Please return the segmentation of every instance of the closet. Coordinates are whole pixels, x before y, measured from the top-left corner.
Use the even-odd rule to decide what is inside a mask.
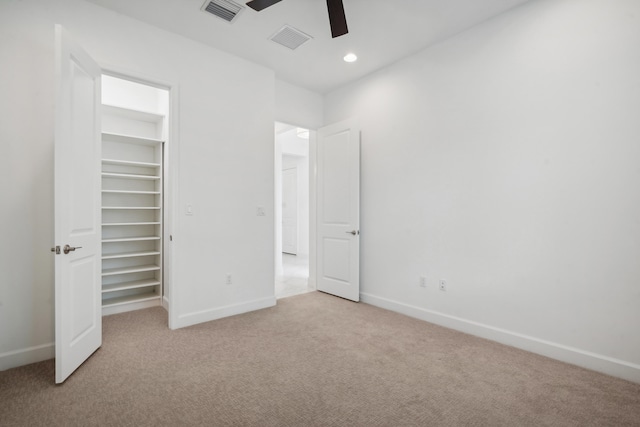
[[[164,255],[164,220],[166,145],[168,122],[168,91],[110,76],[104,75],[102,81],[102,172],[102,314],[106,315],[169,303],[165,293],[163,277]]]

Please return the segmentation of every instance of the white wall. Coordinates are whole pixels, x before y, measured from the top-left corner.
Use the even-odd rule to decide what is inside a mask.
[[[166,90],[107,75],[102,75],[102,103],[107,105],[116,106],[160,114],[168,114],[168,91]]]
[[[323,97],[316,93],[290,84],[280,80],[275,80],[276,93],[275,104],[275,116],[276,120],[283,123],[305,128],[315,130],[323,125],[323,108],[324,104]]]
[[[640,382],[640,244],[640,119],[640,2],[633,0],[536,0],[326,96],[325,119],[327,124],[357,115],[362,125],[362,196],[361,277],[363,300],[418,317]],[[447,279],[447,292],[438,291],[437,281]],[[418,286],[421,274],[427,277],[427,289]]]
[[[0,81],[0,138],[3,150],[0,162],[2,204],[0,230],[4,242],[0,247],[0,370],[53,356],[53,255],[48,251],[53,244],[53,187],[54,23],[62,23],[71,34],[99,63],[177,85],[179,89],[179,134],[173,143],[178,144],[176,211],[173,234],[175,292],[171,301],[180,314],[176,327],[274,304],[273,269],[273,212],[275,79],[272,71],[224,53],[79,0],[12,0],[0,2],[0,66],[3,71]],[[194,206],[194,216],[184,216],[184,207],[188,202]],[[267,217],[256,217],[256,206],[265,206]],[[225,285],[226,273],[233,274],[233,285]]]
[[[53,317],[53,258],[48,249],[53,246],[53,126],[53,60],[52,42],[42,40],[46,36],[53,40],[53,26],[45,29],[28,25],[22,28],[8,8],[17,9],[21,4],[1,2],[0,7],[0,64],[3,70],[0,85],[0,140],[2,151],[0,158],[0,193],[2,207],[0,211],[0,233],[2,240],[0,247],[0,370],[19,364],[47,358],[53,354],[51,344],[54,332]],[[26,349],[32,349],[25,354],[32,358],[24,358]]]

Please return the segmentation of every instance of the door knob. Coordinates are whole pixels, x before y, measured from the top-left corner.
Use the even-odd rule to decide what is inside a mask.
[[[63,247],[63,250],[64,254],[68,254],[68,253],[76,250],[81,248],[83,247],[72,247],[67,244]]]
[[[359,232],[355,230],[351,230],[353,231],[348,231],[345,233],[355,235],[359,234]]]

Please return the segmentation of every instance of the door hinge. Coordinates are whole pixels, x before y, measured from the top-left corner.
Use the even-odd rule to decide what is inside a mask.
[[[173,239],[172,235],[170,235],[170,241],[174,240]]]
[[[60,246],[56,246],[51,248],[51,252],[55,252],[55,254],[59,254],[61,253],[61,249]]]

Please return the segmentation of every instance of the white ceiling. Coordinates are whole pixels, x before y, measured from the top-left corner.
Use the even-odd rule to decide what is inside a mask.
[[[179,34],[265,66],[275,71],[277,78],[322,94],[353,81],[512,8],[530,0],[343,0],[350,34],[335,39],[331,38],[326,2],[322,0],[284,0],[260,12],[245,8],[232,24],[200,10],[205,0],[87,0],[94,3],[175,33]],[[293,51],[268,39],[287,23],[314,38]],[[349,51],[355,52],[359,58],[357,62],[348,64],[341,59]],[[235,0],[242,5],[249,0]]]

